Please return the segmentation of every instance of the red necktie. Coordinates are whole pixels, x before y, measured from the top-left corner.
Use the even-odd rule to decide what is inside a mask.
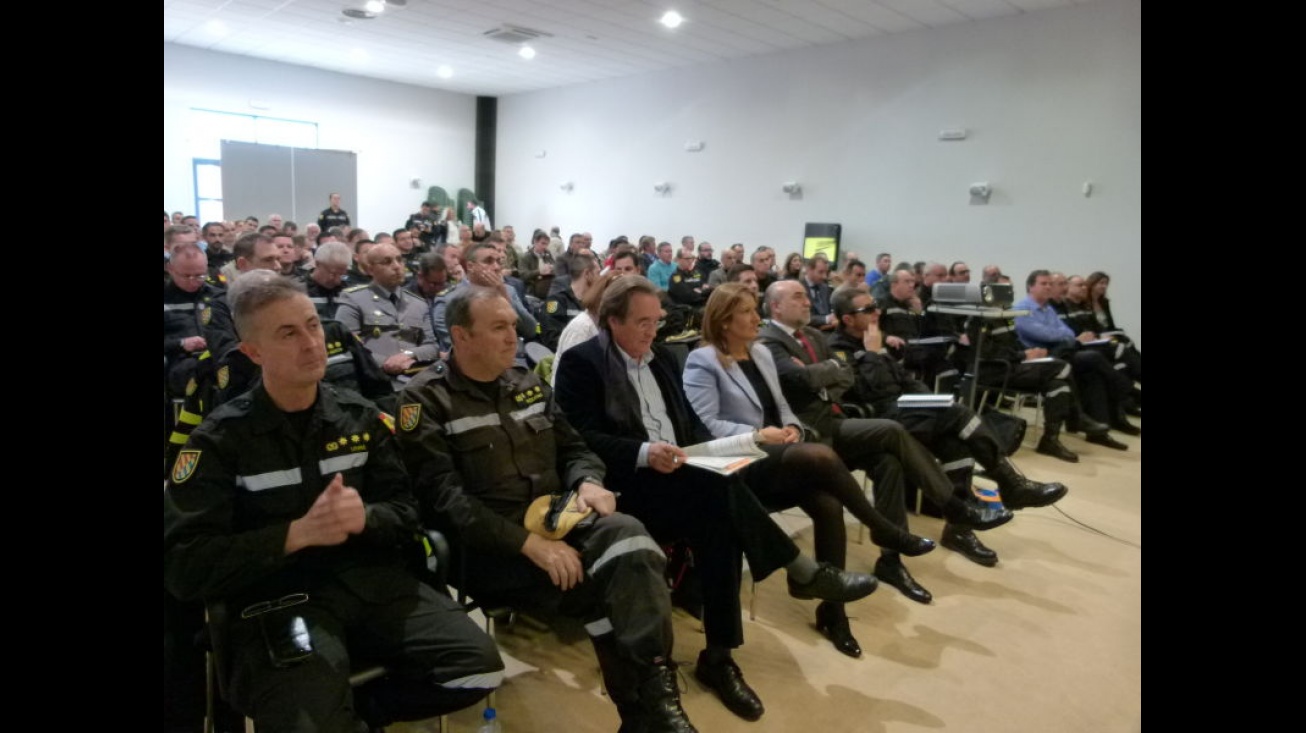
[[[818,360],[816,353],[811,343],[805,336],[801,329],[795,330],[795,338],[802,344],[810,358],[812,363],[816,363]]]
[[[814,349],[811,343],[806,337],[800,328],[794,332],[796,339],[802,344],[810,358],[812,363],[816,363],[818,359]],[[831,402],[831,409],[834,414],[839,415],[843,414],[842,410],[838,404]]]

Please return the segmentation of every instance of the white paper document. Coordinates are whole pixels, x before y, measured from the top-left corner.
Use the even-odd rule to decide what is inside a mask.
[[[723,475],[730,475],[746,467],[757,460],[764,458],[768,455],[757,446],[751,432],[717,439],[683,448],[687,455],[687,465],[704,469]]]

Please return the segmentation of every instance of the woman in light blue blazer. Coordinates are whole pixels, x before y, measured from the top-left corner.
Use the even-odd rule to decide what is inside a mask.
[[[843,569],[846,561],[845,507],[870,529],[875,544],[910,556],[928,553],[935,546],[931,540],[914,536],[888,520],[876,510],[837,454],[823,443],[802,443],[803,427],[783,396],[773,358],[767,348],[755,342],[760,321],[753,292],[738,282],[716,287],[706,304],[702,320],[703,345],[689,354],[683,378],[685,392],[696,413],[716,438],[752,432],[764,451],[782,454],[779,471],[768,479],[749,486],[765,505],[776,510],[798,506],[812,518],[816,558]],[[817,627],[846,655],[858,657],[862,651],[850,632],[843,605],[825,602],[817,606]]]

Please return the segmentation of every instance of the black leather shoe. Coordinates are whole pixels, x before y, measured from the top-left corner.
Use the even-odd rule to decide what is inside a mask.
[[[870,574],[850,572],[838,569],[826,563],[822,563],[814,576],[808,583],[800,584],[790,574],[787,580],[789,593],[792,597],[800,599],[817,599],[845,603],[858,600],[874,592],[877,586],[877,579]]]
[[[946,525],[941,538],[942,546],[961,554],[971,561],[986,567],[994,567],[998,562],[998,554],[982,544],[975,534],[968,529]]]
[[[1111,424],[1110,429],[1127,435],[1136,436],[1141,436],[1141,429],[1124,419],[1120,419]]]
[[[1112,438],[1108,432],[1100,432],[1087,436],[1086,441],[1093,444],[1100,445],[1114,449],[1123,451],[1128,449],[1128,445]]]
[[[944,516],[948,522],[969,527],[974,530],[984,531],[1000,526],[1010,521],[1014,516],[1011,511],[988,502],[971,502],[966,500],[953,498],[944,509]]]
[[[824,602],[816,608],[816,628],[828,638],[839,652],[854,658],[859,658],[862,654],[862,650],[856,639],[852,636],[846,614],[842,605]]]
[[[632,725],[631,730],[643,733],[699,733],[691,723],[682,707],[674,669],[666,665],[658,665],[653,675],[642,681],[638,688],[639,704],[642,714],[631,721]],[[622,730],[627,729],[624,715]]]
[[[731,658],[716,664],[709,664],[706,658],[707,649],[699,654],[694,676],[704,685],[715,692],[727,708],[740,717],[750,721],[755,721],[761,718],[764,713],[764,706],[756,694],[744,680],[737,664]]]
[[[1068,491],[1066,486],[1057,482],[1044,483],[1036,482],[1020,476],[1016,483],[1000,488],[1000,496],[1004,506],[1013,511],[1025,508],[1050,506],[1065,496]]]
[[[874,574],[881,582],[895,587],[908,598],[919,603],[928,604],[932,601],[932,594],[917,583],[899,559],[888,561],[882,556],[877,562],[874,569]]]
[[[1108,430],[1109,426],[1090,417],[1085,413],[1081,418],[1076,430],[1071,432],[1081,432],[1090,435]]]
[[[923,555],[935,549],[936,545],[932,539],[917,536],[896,527],[897,531],[893,537],[887,538],[873,530],[871,534],[872,540],[877,546],[911,557]]]
[[[1036,448],[1036,452],[1045,455],[1049,455],[1064,461],[1072,463],[1077,463],[1079,459],[1078,455],[1071,451],[1062,444],[1058,438],[1045,436],[1039,442]]]

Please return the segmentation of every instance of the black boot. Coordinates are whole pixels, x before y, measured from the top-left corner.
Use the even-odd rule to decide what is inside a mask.
[[[1019,472],[1006,458],[999,460],[996,466],[988,470],[988,475],[998,484],[1002,501],[1007,508],[1014,511],[1025,508],[1050,506],[1064,497],[1068,491],[1067,487],[1058,482],[1044,483],[1032,481]]]
[[[641,674],[636,665],[625,659],[619,654],[613,634],[609,633],[599,637],[590,637],[599,664],[607,694],[616,706],[622,721],[619,733],[645,733],[648,729],[648,722],[639,698],[639,685]]]
[[[675,670],[666,664],[656,664],[650,674],[638,686],[638,705],[643,718],[643,728],[631,728],[649,733],[699,733],[689,720],[681,704]]]
[[[1061,460],[1077,464],[1079,456],[1067,448],[1059,441],[1060,425],[1049,423],[1045,425],[1043,434],[1036,448],[1037,453],[1053,456]],[[1092,419],[1084,415],[1081,420],[1088,421]]]
[[[982,502],[983,506],[979,506],[980,502],[974,502],[954,496],[949,499],[943,510],[944,518],[950,523],[965,526],[975,530],[982,531],[994,528],[1006,523],[1012,519],[1014,515],[1008,510],[999,505],[995,506],[988,502]]]
[[[941,543],[943,547],[958,552],[971,561],[986,567],[994,567],[998,561],[998,554],[984,545],[969,528],[946,524],[941,537]]]

